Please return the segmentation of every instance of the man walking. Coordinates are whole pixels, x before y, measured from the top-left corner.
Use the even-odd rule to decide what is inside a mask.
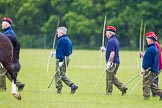
[[[12,22],[13,21],[9,18],[5,17],[3,18],[2,19],[2,29],[4,30],[4,34],[9,38],[13,46],[13,56],[14,68],[18,71],[20,70],[19,57],[19,53],[20,47],[19,43],[16,38],[16,35],[11,26]],[[10,75],[3,66],[2,62],[1,64],[0,62],[0,90],[6,91],[6,76],[11,82],[11,77]],[[24,84],[17,80],[16,83],[17,88],[18,86],[18,91],[24,90],[23,89],[25,85],[26,84]]]
[[[67,28],[65,27],[60,27],[57,29],[58,41],[56,51],[56,67],[55,80],[57,92],[59,94],[61,93],[63,85],[62,84],[62,80],[67,86],[71,87],[71,92],[69,93],[74,94],[75,92],[78,88],[78,86],[73,83],[67,76],[66,73],[69,63],[70,59],[69,57],[72,53],[72,43],[68,36],[66,35],[67,31]]]
[[[116,37],[115,35],[116,31],[116,28],[112,26],[106,26],[106,35],[108,39],[107,45],[106,48],[106,63],[107,63],[106,66],[106,94],[112,94],[113,88],[113,83],[122,93],[122,95],[125,95],[127,90],[127,88],[120,82],[116,76],[115,76],[118,70],[120,64],[119,53],[119,42]],[[102,51],[105,50],[105,48],[103,47],[100,48]]]
[[[162,100],[162,90],[158,88],[158,86],[153,82],[156,75],[159,71],[158,64],[159,61],[158,60],[159,53],[157,48],[155,44],[156,40],[157,40],[157,36],[151,32],[148,32],[146,35],[146,39],[148,46],[148,47],[144,55],[143,60],[142,67],[143,69],[141,73],[143,74],[143,96],[145,100],[148,100],[150,97],[150,90],[152,90],[156,95],[160,96],[160,100]]]

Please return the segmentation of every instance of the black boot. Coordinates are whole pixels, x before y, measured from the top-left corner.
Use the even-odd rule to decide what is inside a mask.
[[[122,89],[122,96],[124,96],[125,95],[127,90],[129,89],[125,87]]]
[[[61,89],[57,89],[57,94],[61,94]]]
[[[26,84],[22,84],[18,87],[18,91],[22,91],[25,85]]]
[[[162,101],[162,95],[160,95],[160,99],[158,99]]]
[[[78,90],[78,86],[74,84],[72,84],[71,87],[71,94],[74,94],[76,90],[77,88]]]

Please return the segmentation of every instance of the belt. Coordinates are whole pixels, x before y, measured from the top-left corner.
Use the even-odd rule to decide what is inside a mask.
[[[69,58],[69,56],[64,56],[67,58]],[[59,61],[59,59],[55,59],[58,61]]]

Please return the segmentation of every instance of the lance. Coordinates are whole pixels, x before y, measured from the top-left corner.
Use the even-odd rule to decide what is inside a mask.
[[[146,23],[143,25],[143,20],[141,20],[140,31],[139,45],[139,51],[140,53],[144,53],[145,39]],[[140,63],[141,71],[142,69],[142,59],[144,58],[141,58]],[[140,55],[137,55],[137,68],[139,68],[139,67],[138,64],[139,66],[138,60],[138,56]]]
[[[141,49],[142,39],[141,41],[142,35],[142,30],[143,20],[141,20],[140,28],[140,32],[139,36],[140,34],[139,39],[139,52],[138,54],[137,52],[137,57],[137,67],[139,70],[139,55],[140,52],[141,54]],[[140,64],[141,66],[141,61]]]
[[[123,86],[126,86],[128,84],[141,75],[142,74],[138,74],[129,80],[128,79],[128,83],[127,81]]]
[[[154,78],[154,80],[158,77],[161,72],[159,72]]]
[[[143,37],[142,32],[143,24],[143,20],[141,20],[140,33],[140,39],[139,52],[141,53],[143,49],[141,48],[144,48],[142,44],[143,40],[142,42]],[[141,57],[140,64],[140,68],[142,72],[142,59]]]
[[[143,53],[144,51],[145,41],[144,37],[145,39],[146,29],[146,23],[144,23],[144,27],[143,34]]]
[[[140,33],[139,46],[139,50],[141,53],[141,49],[142,39],[142,32],[143,20],[141,20]]]
[[[105,14],[104,24],[103,29],[102,42],[102,46],[104,46],[104,43],[105,31],[106,19],[107,18]]]
[[[96,88],[99,82],[102,78],[104,74],[106,71],[106,70],[105,68],[101,75],[97,81],[95,85]]]
[[[106,22],[107,16],[105,14],[104,24],[103,28],[102,41],[102,47],[104,47],[104,43],[105,31]],[[100,59],[100,66],[102,66],[102,52],[101,50]]]
[[[60,20],[59,18],[57,25],[57,26],[54,37],[53,42],[53,46],[52,50],[54,51],[55,44],[57,32],[57,28],[59,27]]]
[[[141,52],[144,53],[145,40],[145,35],[146,27],[146,23],[144,23],[143,28],[143,34],[142,38],[141,42],[142,40]],[[142,64],[143,58],[142,56],[140,63],[141,61],[141,72],[142,70]]]
[[[140,30],[140,34],[139,45],[139,50],[140,54],[142,52],[144,52],[145,40],[144,42],[145,37],[146,23],[145,23],[143,27],[143,20],[141,20]],[[137,78],[142,74],[140,73],[131,79],[126,83],[123,85],[125,86]],[[138,84],[139,84],[142,79],[142,77],[134,86],[132,89],[133,91],[135,89]],[[140,62],[141,72],[142,70],[142,59],[144,58],[141,58]],[[138,58],[139,55],[137,55],[137,65],[139,68],[138,60],[139,56]],[[146,75],[145,77],[147,77]],[[143,34],[142,35],[142,33],[143,33]],[[149,75],[149,74],[148,73],[148,75]]]
[[[143,20],[141,20],[140,30],[140,34],[139,45],[139,50],[140,54],[142,52],[144,52],[145,40],[144,42],[145,37],[146,23],[145,23],[143,27]],[[139,74],[134,77],[129,81],[124,85],[126,85],[135,79],[139,76],[140,76],[141,73]],[[142,59],[144,58],[141,58],[140,62],[141,72],[142,70]],[[137,65],[139,69],[138,58],[139,54],[138,56],[137,54]],[[140,81],[134,86],[133,90],[137,85],[138,85]],[[142,35],[142,33],[143,33],[143,34]]]
[[[132,89],[133,91],[137,86],[142,80],[144,78],[148,77],[150,75],[151,71],[149,71],[150,72],[146,75],[140,78],[137,83],[136,83]],[[150,69],[149,67],[148,71],[149,69]]]
[[[59,25],[60,21],[60,20],[59,18],[57,25],[54,37],[53,42],[53,46],[52,51],[54,51],[55,44],[57,32],[57,29]],[[48,70],[50,62],[51,56],[52,58],[51,53],[48,58],[47,67],[47,68],[46,72],[48,72]]]
[[[140,78],[137,83],[133,86],[132,90],[134,90],[137,86],[142,80],[142,78]]]

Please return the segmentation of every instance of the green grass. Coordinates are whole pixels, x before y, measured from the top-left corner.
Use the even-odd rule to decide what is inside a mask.
[[[68,72],[68,76],[79,86],[79,88],[74,95],[69,94],[70,88],[64,85],[63,89],[62,94],[56,94],[55,84],[54,81],[49,89],[48,86],[55,72],[55,57],[51,58],[51,61],[49,67],[49,73],[46,72],[47,61],[51,50],[27,49],[21,49],[20,61],[22,66],[20,73],[19,71],[18,79],[25,83],[25,89],[21,92],[22,98],[21,102],[17,100],[10,94],[11,84],[7,79],[7,92],[0,92],[0,108],[107,108],[161,108],[161,101],[159,101],[159,97],[154,97],[156,98],[151,97],[148,101],[144,101],[142,94],[142,86],[141,81],[138,85],[133,91],[132,88],[140,78],[138,78],[127,86],[129,88],[127,93],[125,96],[121,96],[121,93],[115,86],[112,95],[105,95],[105,74],[100,81],[97,87],[94,87],[101,74],[105,68],[105,60],[104,58],[105,54],[102,55],[102,66],[100,66],[100,51],[78,50],[74,50],[71,59],[69,66]],[[140,69],[137,68],[137,51],[121,51],[120,54],[121,64],[118,71],[117,76],[121,82],[125,83],[140,72]],[[162,85],[161,81],[162,81],[160,77],[160,86]]]

